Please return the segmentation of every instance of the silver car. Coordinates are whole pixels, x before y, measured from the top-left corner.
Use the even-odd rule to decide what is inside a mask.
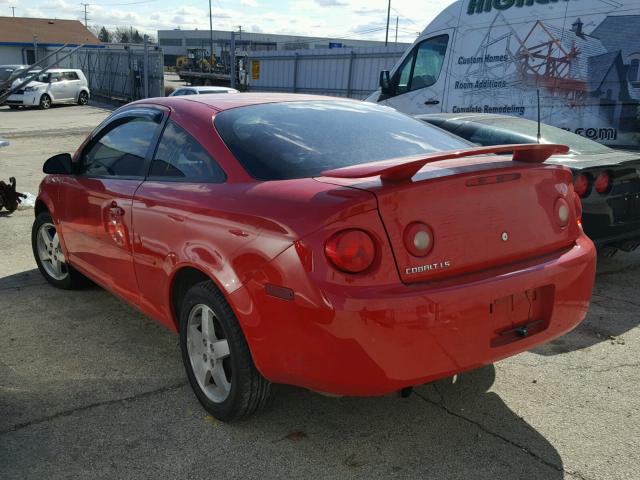
[[[44,109],[50,108],[52,104],[61,103],[87,105],[90,95],[87,79],[81,69],[51,69],[40,74],[32,81],[8,97],[6,103],[13,109],[35,106]],[[19,79],[12,83],[14,87],[19,85],[23,80]]]

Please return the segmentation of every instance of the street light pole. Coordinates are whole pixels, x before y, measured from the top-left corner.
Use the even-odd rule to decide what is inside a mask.
[[[386,29],[385,42],[385,46],[389,45],[388,44],[389,25],[390,19],[390,8],[391,0],[389,0],[388,3],[388,9],[387,16]]]

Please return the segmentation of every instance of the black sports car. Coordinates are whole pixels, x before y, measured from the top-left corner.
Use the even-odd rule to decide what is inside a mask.
[[[599,249],[602,254],[613,255],[617,250],[632,251],[640,245],[640,152],[615,150],[581,136],[559,128],[540,124],[540,143],[555,143],[570,146],[570,154],[551,157],[547,162],[560,164],[570,168],[574,174],[574,189],[581,196],[583,207],[583,228]],[[415,117],[477,144],[485,146],[507,144],[537,143],[538,124],[534,121],[505,115],[485,114],[428,114]]]

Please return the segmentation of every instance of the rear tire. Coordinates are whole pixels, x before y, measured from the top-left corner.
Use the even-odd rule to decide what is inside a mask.
[[[89,100],[89,96],[87,92],[86,91],[82,91],[79,93],[78,100],[78,105],[87,105],[87,104]]]
[[[69,290],[78,288],[87,284],[88,279],[67,264],[61,249],[56,227],[49,213],[43,212],[37,216],[32,228],[32,248],[35,260],[39,270],[47,282],[57,288]]]
[[[19,108],[19,106],[17,105],[9,105],[9,108],[12,110],[18,110]]]
[[[44,94],[40,97],[39,108],[45,110],[50,108],[52,103],[50,96],[48,94]]]
[[[222,294],[210,280],[196,284],[186,292],[180,312],[180,342],[183,361],[188,379],[197,398],[206,410],[217,419],[226,422],[231,422],[255,413],[266,405],[270,392],[270,382],[259,373],[255,366],[247,343],[236,317]]]

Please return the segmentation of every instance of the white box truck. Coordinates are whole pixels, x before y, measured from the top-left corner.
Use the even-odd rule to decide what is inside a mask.
[[[409,114],[445,112],[456,113],[476,112],[509,114],[537,120],[539,95],[541,121],[579,134],[611,146],[640,148],[640,0],[458,0],[439,14],[401,58],[391,72],[380,72],[380,88],[366,100],[388,105]]]

